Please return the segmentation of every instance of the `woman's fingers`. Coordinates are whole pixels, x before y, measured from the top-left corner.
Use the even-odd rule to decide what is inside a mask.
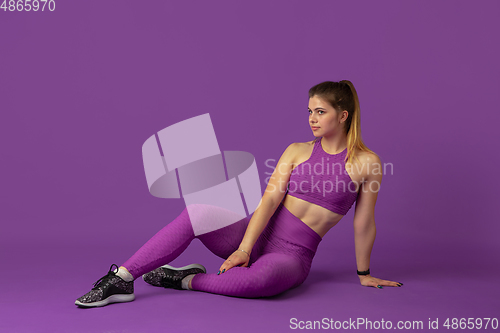
[[[218,275],[223,273],[231,268],[235,266],[229,258],[221,265],[221,266],[219,270]]]
[[[374,287],[379,289],[383,289],[383,286],[397,287],[401,287],[403,284],[399,282],[392,281],[379,279],[374,277],[367,277],[363,279],[362,279],[361,283],[363,286],[367,286]]]
[[[402,286],[402,284],[398,282],[386,280],[382,280],[378,283],[381,285],[385,286],[400,287]]]
[[[218,275],[219,275],[227,271],[233,267],[237,266],[246,267],[248,266],[248,258],[242,258],[240,254],[236,252],[237,254],[233,253],[221,266],[219,270]]]

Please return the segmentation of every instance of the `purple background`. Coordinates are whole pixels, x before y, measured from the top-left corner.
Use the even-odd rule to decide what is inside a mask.
[[[439,318],[440,327],[446,318],[499,317],[498,283],[499,187],[499,66],[498,25],[499,1],[152,1],[57,1],[55,12],[0,12],[1,179],[0,240],[0,332],[146,332],[170,329],[177,332],[290,331],[289,320],[353,319],[386,320],[422,320],[426,330],[429,319]],[[135,302],[85,310],[73,305],[114,263],[120,265],[184,208],[182,200],[155,198],[148,193],[140,147],[149,136],[174,123],[209,112],[221,150],[240,150],[252,153],[257,161],[263,190],[270,171],[264,161],[274,164],[289,143],[314,139],[308,124],[307,89],[321,81],[352,80],[360,97],[362,133],[365,144],[394,166],[394,174],[385,174],[376,208],[377,234],[370,267],[374,277],[404,282],[403,288],[363,288],[357,279],[352,222],[355,207],[323,238],[307,281],[302,286],[272,298],[252,300],[195,292],[159,289],[137,280]],[[203,263],[211,273],[223,262],[196,240],[173,264]]]

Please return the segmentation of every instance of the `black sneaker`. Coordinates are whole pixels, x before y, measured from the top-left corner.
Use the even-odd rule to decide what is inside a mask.
[[[133,301],[135,299],[134,290],[134,281],[126,282],[112,270],[113,266],[117,266],[116,272],[118,272],[118,267],[116,264],[112,264],[107,275],[104,276],[94,283],[94,288],[89,292],[75,301],[75,305],[82,307],[99,307],[104,306],[110,303]]]
[[[167,265],[162,266],[148,273],[142,275],[144,281],[149,284],[160,287],[177,289],[182,291],[182,279],[188,275],[202,273],[206,273],[205,267],[199,264],[192,264],[183,267],[177,268]]]

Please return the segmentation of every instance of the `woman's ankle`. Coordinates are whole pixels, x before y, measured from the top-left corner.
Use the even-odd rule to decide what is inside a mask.
[[[129,282],[134,281],[134,277],[133,276],[124,266],[120,266],[116,275],[122,278],[124,281]]]
[[[187,284],[184,285],[188,287],[187,288],[185,287],[183,288],[189,290],[193,290],[192,287],[192,283],[191,285],[192,280],[196,274],[191,274],[187,276],[183,279],[186,279]]]

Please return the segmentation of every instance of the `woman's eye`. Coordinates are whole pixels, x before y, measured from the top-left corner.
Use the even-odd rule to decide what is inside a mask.
[[[321,112],[325,113],[323,112],[325,111],[320,111],[322,110],[318,111],[318,113]]]

